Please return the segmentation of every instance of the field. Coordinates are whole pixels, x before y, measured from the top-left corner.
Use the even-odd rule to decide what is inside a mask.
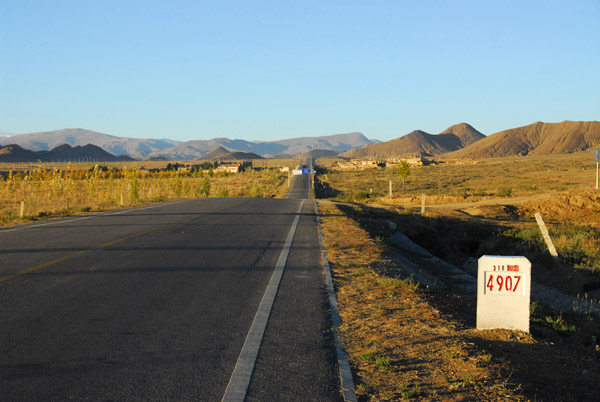
[[[340,171],[331,166],[335,159],[317,160],[317,164],[326,169],[321,176],[322,182],[331,186],[326,196],[348,201],[357,200],[371,202],[387,195],[389,188],[389,179],[393,182],[394,202],[398,204],[420,205],[422,194],[439,197],[447,202],[467,199],[471,201],[494,197],[517,197],[577,190],[589,191],[595,189],[596,165],[593,152],[584,152],[576,154],[545,156],[500,158],[471,161],[438,161],[442,163],[412,168],[404,186],[400,177],[393,170],[383,169],[356,171]]]
[[[578,268],[600,272],[598,252],[600,245],[600,192],[595,190],[596,166],[591,152],[543,157],[502,158],[465,162],[452,162],[412,168],[404,186],[401,179],[392,171],[383,169],[358,171],[337,171],[334,167],[322,165],[317,182],[317,193],[320,197],[337,201],[379,205],[390,212],[405,215],[404,220],[417,216],[419,220],[408,226],[422,227],[421,206],[425,200],[426,217],[434,220],[424,226],[433,227],[448,234],[442,242],[454,249],[451,256],[438,249],[440,256],[460,265],[481,247],[481,236],[494,237],[492,232],[499,231],[516,240],[522,253],[537,255],[544,252],[545,246],[534,221],[535,212],[539,212],[548,224],[556,245],[565,263]],[[453,228],[477,234],[475,236],[451,235]],[[394,189],[392,197],[388,193],[390,179]],[[472,254],[463,252],[470,247]],[[419,236],[416,232],[409,235]]]
[[[388,244],[384,236],[373,231],[375,218],[364,219],[367,209],[357,204],[337,203],[321,200],[319,205],[323,228],[325,247],[332,271],[342,323],[340,330],[352,369],[360,401],[387,401],[410,400],[439,401],[556,401],[596,401],[600,376],[600,354],[596,339],[600,326],[593,316],[562,315],[534,303],[531,307],[531,334],[506,330],[475,330],[475,295],[453,289],[433,290],[415,281],[405,270],[404,259],[398,259],[398,250]],[[412,260],[423,270],[431,269],[430,262]]]
[[[45,219],[49,217],[132,206],[155,202],[160,202],[178,199],[209,197],[283,197],[287,190],[288,174],[279,172],[276,168],[261,170],[248,169],[240,173],[216,172],[211,169],[207,171],[197,170],[193,172],[172,170],[166,170],[167,162],[148,162],[124,163],[120,162],[101,166],[88,164],[15,164],[0,166],[0,172],[4,172],[0,178],[0,226],[30,220]]]
[[[410,258],[424,270],[428,269],[426,260],[418,261],[395,246],[391,240],[394,233],[390,222],[413,241],[436,256],[466,270],[482,255],[525,255],[532,263],[532,280],[571,296],[596,304],[600,299],[600,193],[595,190],[596,168],[593,153],[530,158],[526,157],[452,162],[412,168],[404,186],[396,172],[387,170],[339,171],[327,161],[320,161],[316,192],[322,213],[326,248],[331,260],[343,321],[342,331],[358,385],[361,400],[596,400],[600,370],[600,326],[597,316],[583,310],[562,312],[538,303],[531,304],[531,334],[514,331],[478,331],[474,329],[476,297],[456,290],[440,291],[427,289],[410,279],[404,271],[402,258]],[[559,255],[558,261],[551,258],[533,216],[537,211],[544,217]],[[390,178],[393,182],[393,195],[388,194]],[[420,212],[424,193],[425,212]]]

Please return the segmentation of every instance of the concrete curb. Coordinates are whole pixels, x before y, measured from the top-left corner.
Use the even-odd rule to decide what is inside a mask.
[[[313,200],[315,210],[323,263],[326,279],[329,302],[331,310],[331,316],[334,329],[334,334],[339,370],[341,385],[344,401],[351,402],[357,402],[357,398],[355,390],[355,386],[349,362],[347,359],[346,354],[342,347],[342,338],[339,331],[339,327],[341,323],[341,319],[338,312],[337,299],[333,285],[331,273],[324,246],[323,235],[318,207],[316,201]]]

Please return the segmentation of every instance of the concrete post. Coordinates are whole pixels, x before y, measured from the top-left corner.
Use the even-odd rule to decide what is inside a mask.
[[[540,214],[541,213],[536,213],[535,218],[537,222],[543,237],[545,241],[549,251],[552,257],[553,257],[558,260],[558,254],[553,243],[548,231],[542,218]]]

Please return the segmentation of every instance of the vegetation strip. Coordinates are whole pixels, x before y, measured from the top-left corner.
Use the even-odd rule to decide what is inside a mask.
[[[334,329],[334,334],[338,364],[340,375],[341,385],[343,396],[345,401],[352,402],[357,401],[355,386],[349,362],[344,351],[339,328],[341,323],[341,319],[339,315],[337,301],[330,268],[325,249],[318,206],[315,200],[313,201],[317,218],[317,224],[319,235],[319,240],[322,252],[322,258],[325,274],[332,321]]]
[[[284,197],[287,189],[283,186],[288,177],[278,169],[263,170],[246,169],[237,173],[210,167],[206,171],[200,166],[192,167],[167,164],[167,167],[147,169],[142,167],[129,169],[123,166],[100,166],[96,165],[88,170],[84,164],[56,164],[51,171],[40,165],[30,170],[19,171],[5,170],[0,166],[0,225],[16,223],[20,221],[46,219],[53,216],[62,216],[85,212],[120,208],[144,204],[191,198],[218,197]]]
[[[295,233],[302,211],[304,200],[301,200],[296,216],[288,233],[285,244],[282,250],[255,316],[237,361],[229,382],[222,399],[223,402],[244,402],[246,395],[248,386],[253,372],[267,324],[285,267]]]

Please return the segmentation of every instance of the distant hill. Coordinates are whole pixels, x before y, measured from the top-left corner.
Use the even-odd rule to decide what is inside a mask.
[[[11,136],[12,134],[8,132],[2,131],[0,129],[0,139],[7,138]]]
[[[37,153],[33,151],[26,150],[15,144],[4,146],[0,146],[0,162],[21,162],[36,161],[39,159],[36,159]]]
[[[247,160],[266,159],[261,156],[254,153],[248,152],[241,152],[237,151],[235,152],[230,152],[219,155],[217,159],[225,161],[242,161]]]
[[[223,153],[224,148],[218,147],[201,158],[201,160],[210,160],[239,161],[260,159],[264,159],[263,157],[254,153],[246,152],[240,152],[238,151],[234,152],[230,152],[226,150]]]
[[[224,154],[230,153],[230,151],[221,146],[218,146],[203,156],[202,159],[206,159],[210,160],[215,159]]]
[[[49,150],[63,144],[68,144],[72,146],[91,144],[99,146],[106,151],[115,155],[127,155],[139,159],[163,158],[177,160],[199,159],[217,147],[222,147],[229,152],[248,152],[263,156],[282,153],[291,154],[303,153],[316,149],[343,151],[364,146],[373,142],[360,133],[339,134],[327,136],[298,138],[275,141],[259,141],[233,140],[226,138],[216,138],[208,140],[196,140],[184,142],[162,139],[161,140],[118,137],[82,129],[64,129],[53,131],[16,135],[6,138],[0,138],[0,145],[16,144],[25,149],[36,151]]]
[[[261,156],[286,154],[289,155],[301,154],[316,149],[336,151],[346,151],[350,149],[357,148],[373,143],[361,133],[356,132],[347,134],[338,134],[329,136],[313,137],[303,137],[276,141],[264,142],[258,141],[254,142],[242,140],[232,140],[225,138],[217,138],[209,140],[195,140],[185,142],[168,149],[158,152],[154,152],[152,156],[162,156],[171,159],[192,159],[207,158],[207,154],[216,148],[221,147],[232,152],[237,151],[254,153]]]
[[[313,159],[329,157],[333,157],[338,155],[342,152],[338,151],[328,150],[320,150],[316,149],[318,150],[312,150],[301,155],[304,159],[309,157]]]
[[[486,137],[467,123],[461,123],[453,126],[436,135],[427,133],[420,130],[416,130],[400,138],[385,142],[369,145],[341,154],[341,156],[356,158],[372,157],[377,158],[394,157],[418,154],[426,156],[433,156],[457,150],[481,140]]]
[[[114,155],[127,155],[134,158],[143,159],[147,158],[151,153],[160,151],[164,149],[172,147],[181,142],[163,139],[162,140],[118,137],[87,130],[76,128],[69,128],[60,130],[14,135],[6,138],[0,139],[0,145],[16,144],[28,150],[37,151],[51,150],[61,145],[66,144],[73,146],[83,146],[89,144],[95,145]]]
[[[294,154],[305,153],[314,150],[324,150],[347,151],[365,146],[366,145],[375,143],[371,140],[370,140],[361,133],[359,131],[346,134],[339,134],[327,136],[315,137],[304,137],[275,141],[274,143],[286,146],[285,153],[290,154]]]
[[[596,121],[585,122],[577,121],[564,121],[560,123],[549,123],[537,122],[526,126],[505,130],[491,135],[457,151],[445,154],[444,157],[453,158],[479,158],[534,155],[542,155],[571,153],[585,150],[600,145],[600,122]]]
[[[68,144],[64,144],[48,151],[35,151],[27,150],[15,144],[0,146],[0,162],[34,162],[38,161],[47,162],[72,161],[93,161],[98,162],[121,161],[129,161],[134,159],[127,156],[116,156],[105,151],[101,148],[94,145],[89,145],[72,147]]]

